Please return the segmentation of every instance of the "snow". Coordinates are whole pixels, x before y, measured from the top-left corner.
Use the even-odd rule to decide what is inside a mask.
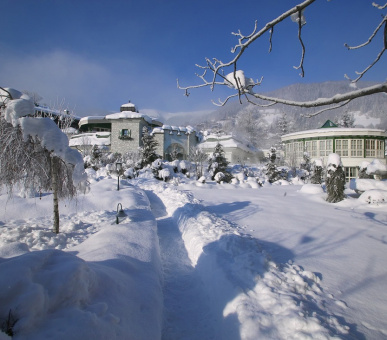
[[[143,119],[150,124],[152,124],[153,119],[144,114],[134,112],[130,111],[123,111],[118,113],[110,114],[105,116],[105,119],[115,120],[116,119],[134,119],[138,118]]]
[[[183,176],[179,177],[180,184],[157,181],[147,171],[134,180],[122,180],[117,192],[117,179],[102,170],[90,173],[90,192],[74,201],[60,201],[61,227],[59,236],[51,232],[52,194],[29,198],[15,197],[10,200],[5,192],[0,195],[0,272],[0,318],[6,317],[11,309],[17,319],[14,329],[14,339],[225,339],[381,339],[387,336],[385,276],[387,277],[385,244],[386,206],[381,202],[370,204],[364,200],[352,197],[355,192],[348,190],[349,197],[340,203],[330,204],[325,201],[325,194],[319,185],[267,185],[263,187],[246,185],[257,181],[238,175],[239,183],[231,184],[201,183]],[[116,206],[121,203],[128,218],[119,224],[115,223]],[[380,195],[386,192],[378,189]]]
[[[383,190],[387,191],[387,180],[364,179],[355,178],[357,179],[351,179],[350,183],[350,187],[351,189],[359,192],[363,192],[368,190],[372,190],[376,189]]]
[[[16,90],[8,89],[11,93],[14,99],[8,102],[4,111],[4,116],[5,120],[15,126],[20,126],[23,133],[24,140],[27,140],[29,136],[33,138],[37,137],[43,147],[50,151],[51,151],[65,162],[74,166],[73,173],[73,181],[75,186],[80,185],[85,188],[87,177],[84,170],[83,158],[79,152],[70,148],[68,138],[50,118],[43,118],[27,117],[34,113],[34,105],[32,101],[27,95],[23,94]]]
[[[78,146],[91,145],[103,146],[110,145],[111,143],[110,137],[111,133],[109,132],[98,132],[96,133],[85,133],[72,136],[69,141],[69,146]]]
[[[229,88],[238,89],[240,89],[238,88],[250,90],[254,85],[254,80],[251,78],[246,78],[244,74],[244,71],[240,70],[237,70],[237,71],[227,74],[225,78],[228,80],[227,85]]]
[[[234,136],[230,135],[217,136],[215,135],[208,135],[203,142],[198,145],[201,148],[210,149],[214,149],[219,142],[224,148],[239,148],[246,151],[252,151],[251,149],[241,142],[237,140]]]
[[[381,162],[382,161],[378,159],[374,159],[367,167],[367,174],[372,174],[383,175],[387,174],[387,165]]]
[[[336,171],[336,169],[340,166],[342,166],[341,158],[340,155],[339,155],[335,153],[330,153],[332,154],[329,154],[327,162],[327,169],[330,170]]]

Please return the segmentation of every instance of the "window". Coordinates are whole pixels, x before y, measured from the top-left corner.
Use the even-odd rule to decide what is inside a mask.
[[[342,157],[348,157],[349,155],[349,140],[345,140],[343,139],[341,140],[336,140],[336,153],[340,155]]]
[[[319,156],[322,157],[328,156],[329,154],[333,152],[333,145],[332,140],[320,140],[319,143]]]
[[[355,178],[357,178],[358,174],[358,170],[357,167],[345,167],[344,169],[345,173],[346,181],[350,182],[350,179]]]
[[[380,140],[375,140],[367,139],[366,142],[366,157],[383,158],[384,158],[384,141]]]
[[[131,130],[127,129],[122,129],[121,131],[120,129],[119,135],[119,139],[130,139],[131,137]]]
[[[286,153],[288,156],[289,157],[294,158],[298,158],[302,159],[303,157],[304,148],[303,146],[303,142],[293,142],[286,144]]]
[[[351,157],[363,157],[363,140],[359,139],[352,139],[351,142]]]
[[[306,141],[305,144],[305,151],[308,152],[309,156],[313,158],[317,157],[317,141]]]

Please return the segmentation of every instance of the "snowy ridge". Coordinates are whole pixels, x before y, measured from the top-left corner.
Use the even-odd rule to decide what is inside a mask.
[[[145,189],[154,191],[163,202],[169,214],[178,224],[189,257],[195,270],[199,272],[207,292],[212,315],[216,322],[215,339],[284,339],[288,338],[307,339],[337,339],[348,333],[349,327],[341,324],[337,318],[328,312],[324,306],[325,297],[318,277],[311,272],[305,271],[295,264],[289,263],[280,268],[262,250],[255,239],[239,231],[239,227],[222,218],[204,211],[200,203],[188,193],[176,190],[160,182],[156,185],[139,180],[139,185]]]

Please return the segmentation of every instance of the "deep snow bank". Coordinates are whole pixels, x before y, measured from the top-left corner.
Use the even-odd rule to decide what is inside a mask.
[[[118,197],[125,207],[133,207],[126,211],[130,218],[117,226],[114,222],[114,214],[99,213],[111,217],[110,221],[100,225],[99,230],[85,241],[65,251],[53,249],[31,252],[27,244],[18,242],[0,244],[0,317],[4,318],[12,309],[12,314],[17,320],[13,330],[15,339],[142,339],[159,339],[161,335],[162,312],[161,269],[155,219],[150,211],[149,202],[142,191],[131,186],[117,192],[109,189],[115,181],[104,180],[102,184],[94,183],[96,189],[86,196],[81,204],[84,210],[105,205],[107,199],[114,201]],[[99,189],[103,190],[104,196],[98,195]],[[4,231],[8,231],[5,225],[1,225]],[[82,220],[82,212],[77,215]]]
[[[218,339],[326,339],[337,338],[348,333],[349,327],[340,324],[339,320],[324,307],[325,296],[318,277],[312,272],[305,271],[291,262],[280,268],[260,248],[258,240],[242,233],[240,228],[217,216],[204,211],[202,206],[190,193],[180,191],[163,183],[138,179],[139,185],[147,190],[153,190],[163,202],[168,212],[176,221],[182,234],[186,249],[192,264],[199,273],[205,285],[210,303],[213,317],[217,319],[218,329],[214,331]]]

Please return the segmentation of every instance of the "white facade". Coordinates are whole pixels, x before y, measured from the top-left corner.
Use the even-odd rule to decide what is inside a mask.
[[[330,128],[323,128],[292,133],[281,136],[282,141],[285,145],[285,159],[288,165],[297,166],[302,162],[304,153],[307,152],[311,159],[321,159],[325,166],[329,153],[336,153],[340,155],[344,167],[346,171],[347,178],[352,178],[357,176],[357,170],[363,161],[371,162],[375,159],[379,159],[386,165],[385,150],[385,142],[387,135],[385,131],[378,129],[356,128],[344,128],[334,127]]]
[[[222,145],[227,161],[233,164],[242,163],[246,162],[249,163],[256,163],[264,158],[263,152],[260,150],[254,150],[248,147],[243,143],[234,137],[230,135],[217,136],[213,135],[206,136],[206,140],[198,146],[210,157],[213,153],[216,146],[219,142]]]

